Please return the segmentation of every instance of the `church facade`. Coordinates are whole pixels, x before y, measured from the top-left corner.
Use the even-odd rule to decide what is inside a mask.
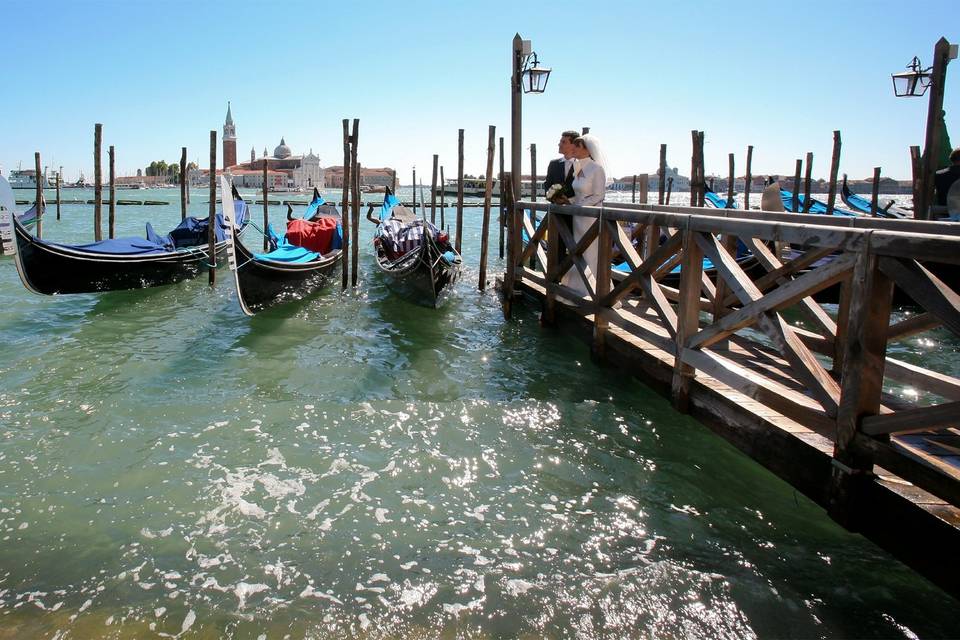
[[[315,187],[321,189],[325,188],[324,171],[320,164],[320,158],[311,151],[305,155],[294,155],[283,137],[271,156],[264,147],[262,156],[257,159],[255,150],[251,148],[249,162],[237,163],[236,152],[236,129],[232,117],[231,109],[229,104],[223,131],[223,146],[224,172],[232,177],[234,184],[239,187],[263,188],[263,168],[266,163],[268,188],[275,191],[292,190],[309,190]]]

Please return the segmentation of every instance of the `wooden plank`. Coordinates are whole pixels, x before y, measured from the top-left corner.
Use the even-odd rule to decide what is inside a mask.
[[[597,262],[594,268],[596,275],[596,287],[595,300],[602,301],[610,291],[611,285],[610,275],[611,267],[612,241],[613,232],[611,226],[618,227],[617,223],[608,221],[601,216],[598,220]],[[595,312],[593,328],[593,335],[592,354],[595,358],[604,359],[606,355],[606,336],[609,324],[605,315]],[[596,307],[602,307],[602,302],[598,302]]]
[[[682,234],[673,234],[665,243],[657,248],[639,267],[635,267],[631,274],[618,283],[603,302],[604,306],[611,306],[631,292],[639,283],[642,276],[649,273],[657,266],[669,258],[675,256],[682,245]]]
[[[861,434],[857,434],[853,444],[866,457],[873,459],[876,464],[953,505],[960,505],[960,484],[957,479],[946,474],[940,469],[914,455],[905,447],[896,441],[886,442]]]
[[[681,271],[680,298],[677,318],[676,347],[678,356],[675,358],[671,386],[671,398],[676,409],[684,413],[689,410],[690,383],[695,374],[695,369],[680,357],[684,346],[690,337],[698,330],[699,320],[699,297],[703,263],[703,253],[697,239],[699,234],[688,230],[683,232],[682,239],[683,259]]]
[[[776,311],[791,306],[800,300],[836,283],[855,264],[856,256],[843,256],[823,267],[809,272],[770,292],[759,297],[692,336],[686,347],[697,348],[709,346],[738,330],[756,323],[763,314]]]
[[[829,513],[844,525],[853,525],[856,505],[866,473],[872,471],[873,463],[871,457],[852,445],[864,416],[879,414],[885,361],[886,336],[894,283],[879,269],[878,257],[871,253],[868,246],[859,253],[851,283],[851,292],[842,367],[842,395],[838,412],[834,457],[839,464],[835,466],[830,485]]]
[[[926,369],[916,365],[892,358],[886,357],[885,375],[891,379],[909,384],[916,388],[934,393],[950,400],[960,400],[960,379],[935,371]]]
[[[888,342],[899,340],[940,326],[941,322],[932,314],[928,312],[917,314],[890,326],[887,332],[887,338]]]
[[[960,401],[943,404],[898,411],[892,414],[869,416],[863,418],[861,430],[864,434],[872,436],[899,433],[912,433],[924,431],[941,429],[953,426],[960,425]]]
[[[880,261],[880,269],[891,278],[912,298],[926,310],[934,315],[949,329],[954,333],[960,335],[960,296],[933,274],[915,260],[896,259],[884,257]]]
[[[835,414],[840,395],[840,388],[810,351],[794,333],[792,328],[778,313],[764,312],[757,316],[757,325],[774,343],[783,356],[789,361],[796,374],[803,379],[824,407],[829,416]],[[696,241],[713,262],[718,272],[718,276],[726,279],[731,289],[745,305],[760,299],[763,295],[730,255],[723,251],[715,237],[709,234],[696,234]]]
[[[806,297],[798,301],[801,311],[822,331],[828,335],[835,336],[837,329],[836,324],[817,302],[810,297]],[[750,238],[747,243],[756,259],[767,269],[768,273],[779,272],[784,265],[766,246],[755,239]],[[781,277],[776,280],[778,284],[783,285],[790,281],[787,277]],[[763,290],[762,286],[757,288]]]

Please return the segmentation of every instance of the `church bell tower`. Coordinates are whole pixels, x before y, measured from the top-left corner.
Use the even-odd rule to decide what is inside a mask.
[[[230,104],[228,101],[228,108],[225,123],[223,127],[222,145],[223,149],[222,158],[223,156],[223,168],[225,169],[237,164],[236,145],[236,134],[231,112]]]

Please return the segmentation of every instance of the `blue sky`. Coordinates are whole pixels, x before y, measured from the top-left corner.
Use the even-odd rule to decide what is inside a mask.
[[[232,101],[240,160],[278,145],[281,135],[297,154],[313,148],[325,166],[342,162],[341,119],[360,118],[360,162],[367,166],[394,166],[407,183],[413,164],[427,181],[433,154],[437,152],[449,178],[456,173],[457,129],[466,129],[466,171],[477,175],[485,169],[488,124],[509,142],[510,41],[516,32],[532,41],[543,65],[554,69],[546,94],[524,98],[525,171],[530,142],[537,143],[540,171],[554,154],[559,131],[587,126],[603,141],[613,175],[655,170],[661,143],[668,143],[668,162],[689,174],[692,129],[705,130],[706,173],[727,174],[727,153],[736,153],[737,173],[742,173],[747,144],[754,145],[754,173],[793,173],[794,161],[812,150],[815,176],[827,176],[834,128],[844,136],[841,170],[861,179],[877,166],[896,179],[910,177],[908,146],[922,143],[927,99],[894,99],[889,78],[916,54],[928,65],[938,37],[960,42],[960,4],[957,0],[756,2],[496,2],[159,2],[125,1],[26,2],[5,0],[2,53],[9,87],[0,103],[0,166],[4,171],[33,165],[33,151],[40,151],[45,165],[63,166],[69,180],[82,171],[91,178],[94,122],[104,124],[104,164],[107,145],[116,145],[118,173],[130,173],[156,159],[179,160],[181,145],[204,167],[209,163],[209,130],[221,131],[228,100]],[[960,143],[960,60],[949,67],[945,107],[954,143]]]

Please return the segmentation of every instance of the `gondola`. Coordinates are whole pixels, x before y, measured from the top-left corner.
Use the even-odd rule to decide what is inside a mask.
[[[871,202],[857,194],[851,192],[847,183],[847,177],[845,174],[842,180],[840,193],[841,199],[848,208],[858,213],[865,215],[872,215],[872,206]],[[907,212],[900,209],[894,205],[893,201],[889,201],[886,205],[878,208],[877,215],[880,217],[898,219],[908,218]]]
[[[233,273],[239,303],[243,312],[250,316],[260,311],[288,301],[301,299],[322,287],[342,259],[340,215],[333,206],[325,203],[316,188],[314,196],[303,217],[308,223],[319,225],[324,217],[336,227],[330,232],[330,241],[324,240],[330,250],[319,252],[291,243],[287,234],[278,237],[269,226],[265,231],[270,243],[270,251],[266,253],[254,253],[245,246],[239,236],[243,234],[227,221],[228,237],[228,264]],[[225,178],[221,178],[224,193],[234,192]],[[295,222],[288,204],[288,221]]]
[[[392,290],[418,304],[437,308],[446,298],[461,271],[462,259],[450,243],[448,235],[424,219],[419,219],[408,209],[401,205],[391,190],[387,189],[378,220],[374,220],[378,225],[373,241],[377,268],[386,276]]]
[[[12,189],[3,203],[1,203],[5,210],[11,212],[11,221],[4,227],[9,235],[9,241],[12,242],[13,234],[12,216],[16,216],[22,225],[28,228],[36,224],[37,220],[38,207],[36,203],[29,209],[19,214],[16,210]],[[9,250],[4,248],[6,243],[0,242],[0,256],[5,255],[11,255],[13,252],[12,246]],[[41,197],[41,203],[43,203],[42,195]]]
[[[8,246],[15,257],[18,273],[25,287],[36,293],[48,295],[98,292],[146,288],[176,283],[193,277],[207,268],[210,262],[206,220],[188,217],[167,236],[158,236],[147,222],[145,238],[130,237],[104,240],[88,244],[71,245],[52,242],[34,237],[15,215],[12,220],[12,241]],[[219,258],[225,255],[227,245],[222,216],[217,214],[215,256]],[[234,215],[244,225],[249,217],[246,203],[239,199]],[[10,189],[4,178],[0,178],[0,189]]]

